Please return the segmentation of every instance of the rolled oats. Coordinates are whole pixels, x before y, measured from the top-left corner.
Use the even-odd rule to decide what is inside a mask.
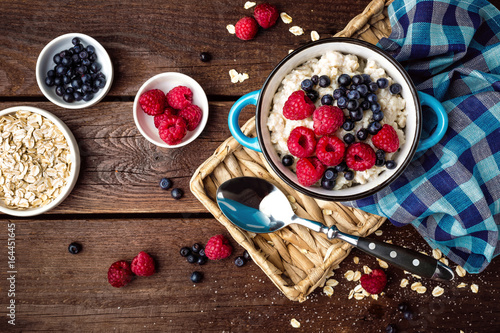
[[[434,258],[437,260],[441,259],[442,256],[442,252],[438,249],[433,249],[433,252],[432,253]]]
[[[235,34],[235,26],[231,24],[228,24],[226,27],[227,31],[231,34]]]
[[[461,284],[457,285],[457,288],[464,288],[468,285],[465,283],[459,283]]]
[[[256,2],[247,1],[244,5],[244,9],[248,9],[254,7],[256,4]]]
[[[353,279],[353,281],[359,281],[361,277],[361,275],[362,275],[360,271],[356,271],[354,274]]]
[[[418,288],[422,286],[421,282],[414,282],[411,286],[411,290],[415,291]]]
[[[287,13],[283,12],[279,14],[281,15],[280,16],[282,20],[285,24],[288,24],[292,22],[292,17],[290,17]]]
[[[364,273],[367,274],[368,274],[372,272],[372,269],[365,265],[364,264],[363,269]]]
[[[474,293],[478,293],[478,288],[479,288],[477,284],[472,284],[471,287],[471,291]]]
[[[348,270],[344,275],[344,276],[348,281],[352,281],[354,277],[355,273],[351,270]]]
[[[400,287],[404,288],[409,284],[409,280],[405,278],[403,278],[400,283]]]
[[[427,290],[425,286],[420,286],[416,288],[415,291],[420,294],[424,294],[426,291]]]
[[[333,288],[330,286],[326,286],[323,289],[323,293],[324,291],[325,295],[330,296],[332,296],[334,292]]]
[[[444,289],[442,287],[438,286],[437,286],[433,289],[432,294],[434,297],[438,297],[442,295],[444,293]]]
[[[55,199],[66,185],[71,172],[71,152],[65,137],[54,123],[39,114],[21,110],[0,118],[0,129],[1,133],[0,144],[0,197],[8,208],[21,209],[32,208],[44,206]]]
[[[463,277],[466,275],[466,272],[464,268],[459,265],[456,268],[456,272],[458,276]]]
[[[296,328],[300,328],[301,325],[299,321],[294,318],[292,318],[290,322],[292,327]]]
[[[355,256],[353,259],[353,261],[355,264],[359,264],[359,257]]]
[[[383,232],[382,230],[379,230],[375,231],[375,233],[376,236],[380,236],[384,233]]]
[[[304,34],[304,32],[302,28],[298,26],[292,26],[289,30],[290,32],[296,36],[299,36]]]
[[[316,41],[320,39],[320,37],[318,33],[318,32],[313,30],[312,32],[311,30],[311,39],[312,41]]]
[[[340,283],[336,280],[334,279],[330,279],[326,281],[326,285],[329,286],[334,287],[338,285]]]

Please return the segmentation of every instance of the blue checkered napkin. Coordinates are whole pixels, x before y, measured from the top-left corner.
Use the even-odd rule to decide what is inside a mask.
[[[396,0],[388,7],[393,34],[379,42],[379,46],[388,51],[404,65],[419,90],[431,94],[441,101],[449,116],[449,127],[444,138],[419,158],[413,161],[401,177],[376,195],[349,204],[375,214],[387,216],[394,225],[399,226],[411,223],[431,246],[440,249],[448,258],[464,267],[468,272],[475,273],[482,271],[499,252],[500,195],[500,12],[485,0],[454,1]],[[428,133],[436,123],[424,113],[424,133]]]

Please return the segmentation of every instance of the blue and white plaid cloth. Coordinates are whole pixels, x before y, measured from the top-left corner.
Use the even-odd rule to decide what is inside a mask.
[[[388,187],[375,195],[349,204],[371,213],[386,216],[396,226],[412,224],[431,246],[439,249],[451,260],[461,265],[470,273],[477,273],[483,270],[500,251],[499,240],[500,208],[500,11],[485,0],[395,0],[388,8],[393,33],[379,42],[379,46],[389,52],[404,65],[419,90],[432,95],[441,101],[449,116],[449,128],[441,141],[411,163],[402,175]],[[435,123],[430,114],[424,113],[424,132],[429,134]]]

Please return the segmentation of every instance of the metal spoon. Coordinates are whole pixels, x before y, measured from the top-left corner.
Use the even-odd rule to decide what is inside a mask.
[[[237,177],[224,182],[217,190],[217,202],[224,215],[233,223],[242,229],[256,233],[268,233],[277,231],[286,226],[293,223],[299,224],[317,232],[322,232],[327,235],[328,239],[338,238],[356,247],[365,252],[400,268],[423,277],[444,281],[452,280],[454,275],[451,269],[434,258],[409,249],[379,241],[351,235],[341,232],[334,226],[328,227],[318,222],[301,218],[294,214],[289,202],[285,195],[275,186],[264,179],[249,177]]]

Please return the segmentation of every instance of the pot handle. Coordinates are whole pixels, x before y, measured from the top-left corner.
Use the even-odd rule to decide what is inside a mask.
[[[242,145],[248,148],[258,152],[262,152],[258,141],[257,137],[251,138],[245,135],[241,130],[239,124],[239,117],[241,112],[243,108],[250,104],[257,105],[258,97],[259,99],[260,90],[256,90],[245,95],[238,99],[231,108],[229,113],[228,120],[229,129],[233,137]]]
[[[443,137],[448,127],[448,116],[445,109],[439,101],[434,97],[428,94],[419,91],[418,93],[421,104],[428,106],[433,110],[437,117],[438,122],[435,130],[431,136],[423,140],[421,140],[417,148],[416,152],[424,151],[430,148],[439,142]]]

